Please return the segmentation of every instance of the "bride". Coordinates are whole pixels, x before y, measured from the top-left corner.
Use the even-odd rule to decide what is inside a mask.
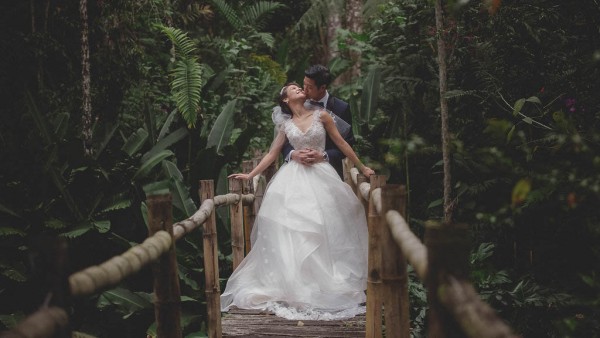
[[[336,171],[329,163],[313,159],[314,164],[309,166],[293,161],[282,165],[269,184],[251,234],[252,249],[229,278],[225,290],[221,296],[221,309],[225,312],[232,308],[267,310],[281,317],[297,320],[329,320],[349,318],[365,311],[365,294],[367,275],[367,248],[368,244],[366,219],[363,207],[348,185],[341,181]],[[295,83],[289,83],[281,89],[277,112],[274,117],[278,133],[268,153],[249,174],[233,174],[228,177],[247,180],[259,174],[278,158],[281,149],[287,139],[295,149],[314,149],[324,152],[326,132],[339,148],[360,170],[367,177],[374,174],[373,170],[363,165],[355,153],[342,137],[335,125],[334,117],[321,108],[312,110],[304,106],[306,97],[301,87]]]

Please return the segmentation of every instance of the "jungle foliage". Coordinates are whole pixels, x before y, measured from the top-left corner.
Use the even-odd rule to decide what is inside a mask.
[[[449,58],[449,92],[455,220],[471,225],[473,251],[471,256],[472,278],[483,298],[522,336],[593,337],[599,332],[600,272],[591,262],[599,261],[600,217],[598,210],[600,187],[600,45],[600,5],[597,0],[567,1],[550,0],[532,1],[447,1],[446,31],[436,33],[432,2],[416,0],[364,0],[362,33],[341,29],[335,42],[340,56],[322,61],[318,37],[325,25],[319,1],[171,0],[114,1],[88,0],[93,124],[92,155],[85,154],[81,132],[81,99],[80,20],[77,1],[39,1],[0,4],[0,81],[3,99],[0,132],[0,321],[7,329],[42,304],[47,293],[48,253],[57,235],[69,241],[70,271],[77,271],[121,253],[146,238],[145,193],[167,189],[174,195],[174,219],[185,219],[198,208],[198,179],[215,179],[218,194],[226,192],[226,174],[239,168],[240,161],[268,148],[274,134],[270,117],[275,96],[285,81],[302,81],[302,72],[309,63],[324,62],[338,75],[351,68],[351,51],[361,52],[361,75],[331,90],[352,104],[358,154],[392,182],[405,184],[409,190],[408,220],[415,233],[422,235],[425,220],[443,218],[439,97],[435,39],[441,35],[446,40]],[[143,271],[117,287],[72,303],[73,329],[97,336],[137,336],[154,333],[150,271]],[[177,243],[185,336],[204,336],[204,298],[201,235],[191,235]],[[410,289],[413,336],[425,336],[426,291],[413,278]],[[230,272],[228,213],[218,211],[221,276],[226,278]],[[344,9],[345,1],[331,1],[331,8]]]

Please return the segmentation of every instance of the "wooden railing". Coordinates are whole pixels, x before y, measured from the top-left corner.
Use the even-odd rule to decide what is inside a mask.
[[[396,185],[385,185],[386,177],[376,175],[370,176],[369,181],[346,161],[345,165],[344,180],[351,186],[366,208],[369,231],[369,248],[367,298],[366,337],[373,338],[383,337],[383,319],[385,324],[385,337],[410,338],[410,332],[407,263],[412,266],[417,276],[424,284],[428,292],[427,336],[436,338],[459,337],[485,338],[490,337],[517,337],[512,330],[495,312],[487,303],[483,302],[468,278],[468,263],[470,248],[467,225],[461,224],[442,224],[435,222],[427,222],[424,243],[412,232],[404,217],[406,209],[406,192],[404,186]]]
[[[428,337],[517,337],[512,331],[480,297],[468,280],[468,262],[469,248],[467,227],[461,224],[443,225],[433,222],[426,223],[425,244],[412,232],[403,216],[406,212],[406,193],[403,186],[387,184],[384,176],[374,175],[368,180],[347,162],[345,166],[344,179],[353,189],[365,208],[369,230],[366,336],[371,338],[390,337],[409,338],[410,334],[407,263],[411,265],[428,290]],[[201,204],[198,210],[188,219],[172,224],[172,208],[170,195],[149,196],[148,201],[149,236],[144,242],[101,264],[87,268],[68,276],[67,293],[72,297],[89,295],[113,286],[149,265],[153,264],[155,305],[155,316],[157,323],[157,335],[162,338],[181,337],[179,283],[175,258],[175,242],[198,228],[202,228],[207,311],[207,333],[209,337],[221,337],[220,291],[215,212],[216,207],[229,205],[231,222],[233,267],[237,267],[250,248],[249,236],[266,187],[265,176],[255,182],[243,182],[229,179],[230,194],[214,196],[214,182],[209,180],[201,181],[199,191]],[[44,307],[29,316],[10,331],[1,333],[0,337],[70,337],[68,316],[64,306]],[[243,163],[245,172],[257,164],[253,161]],[[56,295],[65,290],[55,290]]]
[[[198,228],[202,228],[206,293],[208,313],[208,337],[221,337],[219,272],[215,214],[215,208],[221,206],[229,206],[233,231],[237,236],[243,228],[242,208],[246,208],[249,215],[254,213],[259,207],[265,184],[264,179],[259,182],[257,198],[252,194],[243,194],[238,180],[230,180],[230,194],[214,196],[214,184],[212,180],[201,180],[199,190],[201,205],[191,218],[172,224],[172,200],[170,194],[149,196],[147,200],[148,210],[149,236],[144,242],[100,264],[72,274],[62,283],[57,283],[57,288],[51,291],[52,295],[64,294],[60,284],[66,284],[67,294],[61,302],[61,306],[44,306],[30,315],[10,330],[0,333],[1,338],[18,338],[71,337],[65,299],[90,295],[114,286],[149,265],[153,266],[155,317],[157,324],[157,336],[162,338],[181,337],[180,318],[181,313],[179,280],[175,252],[175,242]],[[234,266],[237,266],[243,257],[244,238],[233,240]],[[64,250],[56,255],[63,258],[66,254]],[[247,218],[249,226],[252,220]]]

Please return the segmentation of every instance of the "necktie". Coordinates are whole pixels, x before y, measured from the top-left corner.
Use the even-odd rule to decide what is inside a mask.
[[[310,102],[312,105],[316,105],[322,107],[324,107],[324,103],[319,101],[310,100]]]

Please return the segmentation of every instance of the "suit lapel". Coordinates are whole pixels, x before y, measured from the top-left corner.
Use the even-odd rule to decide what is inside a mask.
[[[333,95],[330,94],[330,95],[327,102],[326,109],[327,109],[335,113],[334,107],[335,105],[334,99]]]

